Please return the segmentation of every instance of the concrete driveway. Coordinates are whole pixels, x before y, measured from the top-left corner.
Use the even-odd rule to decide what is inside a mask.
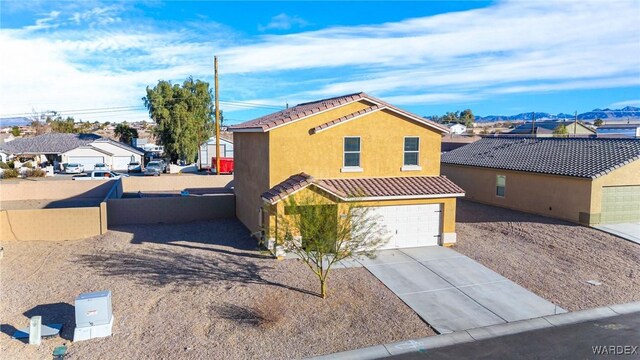
[[[434,246],[427,247],[379,251],[376,258],[359,260],[362,264],[439,333],[447,333],[566,312],[567,311],[538,296],[473,260],[448,248]]]
[[[611,224],[594,226],[593,227],[606,232],[623,238],[636,243],[640,245],[640,221],[635,223],[631,223]]]

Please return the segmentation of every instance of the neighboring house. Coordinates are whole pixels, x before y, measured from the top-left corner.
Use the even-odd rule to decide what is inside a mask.
[[[481,139],[481,137],[476,135],[467,136],[455,135],[447,135],[442,138],[441,151],[444,153],[466,145],[473,142],[477,141]]]
[[[640,138],[640,124],[613,124],[611,125],[605,125],[601,126],[596,129],[597,135],[599,137],[621,137]]]
[[[210,138],[205,142],[201,144],[200,149],[198,156],[198,168],[202,170],[203,169],[208,169],[212,168],[212,163],[211,165],[212,158],[216,156],[216,140],[215,136]],[[225,135],[221,134],[221,138],[220,153],[221,158],[225,157],[229,158],[233,158],[234,154],[233,135],[229,134]],[[215,164],[213,167],[215,168]]]
[[[507,135],[528,136],[532,136],[532,132],[536,137],[554,137],[553,133],[556,128],[561,125],[565,126],[567,130],[567,136],[570,137],[577,136],[582,137],[595,136],[596,134],[595,130],[579,122],[571,121],[536,121],[535,123],[529,122],[519,125],[510,131],[511,132],[503,133]]]
[[[234,134],[235,156],[234,186],[236,195],[236,212],[239,219],[250,231],[271,240],[277,229],[277,214],[283,215],[287,196],[300,196],[310,192],[323,197],[338,208],[348,202],[371,207],[373,212],[379,215],[389,231],[391,239],[386,248],[452,244],[456,241],[455,226],[456,198],[464,195],[463,190],[448,179],[440,175],[440,147],[442,135],[449,132],[446,127],[400,109],[364,93],[358,93],[303,104],[228,128]]]
[[[463,134],[467,131],[467,127],[463,124],[457,123],[453,124],[449,124],[448,126],[451,134],[456,134],[458,135]]]
[[[640,221],[640,139],[555,138],[531,139],[497,138],[486,138],[442,155],[442,173],[464,188],[468,199],[484,203],[567,220],[587,225]]]
[[[50,163],[79,163],[84,165],[85,171],[90,171],[98,163],[104,163],[112,169],[118,171],[127,170],[127,163],[134,161],[141,161],[143,152],[126,144],[92,134],[80,134],[50,133],[28,138],[20,138],[0,145],[0,150],[11,155],[22,156],[45,156]]]

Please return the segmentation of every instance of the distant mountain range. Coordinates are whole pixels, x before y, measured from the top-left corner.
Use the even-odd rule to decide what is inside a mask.
[[[634,107],[628,106],[621,109],[595,109],[591,111],[583,113],[577,115],[578,120],[591,121],[598,119],[607,120],[640,120],[640,107]],[[514,121],[531,121],[533,116],[532,112],[513,115],[500,115],[476,116],[476,122]],[[564,119],[571,120],[575,118],[575,114],[568,114],[562,113],[555,115],[542,112],[535,112],[535,120],[562,120]]]
[[[30,124],[32,120],[25,117],[12,117],[10,118],[0,118],[0,128],[18,126],[25,126]]]

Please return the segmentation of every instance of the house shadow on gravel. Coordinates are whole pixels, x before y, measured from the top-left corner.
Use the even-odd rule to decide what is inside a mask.
[[[522,222],[555,225],[576,226],[580,225],[566,221],[541,215],[531,214],[515,210],[484,204],[462,199],[458,199],[456,207],[456,222],[461,223],[503,222]]]
[[[218,285],[222,286],[255,284],[279,287],[315,295],[315,293],[293,287],[268,279],[268,274],[273,271],[275,263],[272,257],[259,253],[255,240],[249,237],[245,228],[237,220],[219,220],[184,224],[166,224],[123,226],[113,230],[133,233],[132,244],[139,245],[119,251],[102,251],[78,256],[76,261],[81,265],[106,277],[121,277],[145,286],[158,286],[173,285],[190,287],[204,285]]]

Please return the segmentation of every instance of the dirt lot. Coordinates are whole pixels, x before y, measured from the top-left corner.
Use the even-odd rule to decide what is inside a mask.
[[[611,304],[640,301],[640,246],[601,231],[558,220],[466,201],[458,201],[457,222],[458,243],[455,249],[541,296],[568,310],[573,311]],[[599,286],[587,285],[586,280],[596,280],[603,283]]]
[[[363,268],[334,270],[329,283],[329,299],[323,300],[315,295],[318,285],[310,270],[297,260],[276,261],[253,249],[255,243],[247,238],[246,231],[236,220],[173,225],[126,226],[98,237],[83,240],[59,242],[4,242],[4,256],[0,261],[0,318],[2,322],[0,338],[0,354],[3,359],[50,359],[53,347],[66,343],[69,347],[69,359],[249,359],[301,358],[435,334],[417,315]],[[113,291],[114,336],[71,344],[74,321],[73,300],[80,293],[107,289]],[[28,325],[28,316],[42,315],[45,323],[62,322],[66,324],[61,338],[45,340],[40,347],[29,346],[10,338],[14,330]]]

